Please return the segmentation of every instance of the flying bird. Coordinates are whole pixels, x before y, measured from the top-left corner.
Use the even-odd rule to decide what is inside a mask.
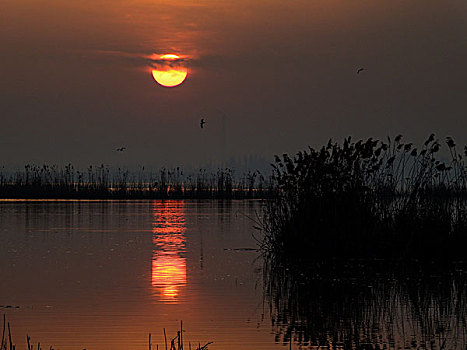
[[[364,68],[360,68],[357,70],[357,74],[359,74],[366,69]]]
[[[121,148],[117,148],[116,151],[118,152],[122,152],[127,148],[125,147],[119,147]]]
[[[203,120],[205,119],[203,117],[200,121],[200,127],[203,128],[204,128],[204,124],[207,123]]]

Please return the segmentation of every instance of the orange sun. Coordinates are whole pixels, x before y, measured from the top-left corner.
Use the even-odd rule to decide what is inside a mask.
[[[161,63],[158,67],[152,70],[152,75],[156,82],[162,86],[167,87],[174,87],[182,84],[185,80],[188,74],[187,68],[183,66],[181,62],[177,62],[181,59],[178,55],[172,54],[165,54],[158,57],[158,59]]]

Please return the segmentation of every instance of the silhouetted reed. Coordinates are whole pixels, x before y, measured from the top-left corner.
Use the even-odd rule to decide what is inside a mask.
[[[401,135],[387,142],[370,139],[353,143],[349,137],[341,145],[330,141],[327,145],[318,150],[311,148],[307,151],[300,152],[293,158],[285,154],[280,158],[276,156],[273,177],[274,197],[266,204],[262,226],[264,237],[262,246],[266,252],[299,263],[304,261],[326,259],[333,257],[345,258],[354,257],[406,259],[445,259],[452,260],[465,258],[465,247],[467,243],[467,170],[462,156],[457,150],[452,138],[445,139],[450,160],[442,163],[438,155],[441,145],[432,133],[419,150],[410,143],[403,143]]]
[[[177,335],[173,338],[169,338],[169,341],[168,341],[165,328],[163,329],[164,337],[164,344],[159,347],[158,343],[154,348],[154,344],[152,344],[152,335],[153,334],[149,333],[148,344],[148,350],[160,349],[171,350],[184,350],[183,329],[183,323],[181,320],[180,325],[180,330],[177,331]],[[5,313],[3,316],[3,326],[2,341],[0,346],[0,350],[16,350],[16,345],[12,339],[11,331],[9,321],[7,324]],[[208,342],[203,345],[199,342],[193,345],[193,350],[208,350],[209,345],[213,344],[213,342]],[[27,350],[32,350],[36,347],[31,343],[31,337],[28,335],[26,335],[26,340]],[[5,338],[5,334],[6,324],[8,328],[8,339]],[[37,350],[42,350],[40,341],[37,344]],[[189,342],[188,346],[187,350],[191,350],[191,342]],[[52,346],[50,346],[49,350],[53,350]]]
[[[191,198],[202,199],[226,199],[267,198],[270,193],[270,178],[266,178],[257,172],[250,172],[243,174],[234,174],[233,169],[219,169],[215,172],[209,172],[205,169],[201,169],[196,173],[185,174],[179,167],[172,169],[163,168],[155,172],[148,171],[141,167],[135,172],[119,169],[112,171],[104,165],[95,167],[91,166],[85,171],[77,170],[70,164],[62,168],[47,165],[41,166],[26,165],[23,169],[10,174],[5,171],[0,173],[0,198],[46,198],[106,199],[187,199]]]
[[[168,340],[165,328],[163,329],[164,337],[164,346],[156,345],[156,349],[175,350],[183,350],[184,348],[183,331],[184,333],[183,327],[183,323],[181,320],[180,325],[180,330],[178,331],[176,336]],[[198,344],[194,344],[193,350],[208,350],[208,347],[214,342],[207,342],[202,346],[199,341]],[[151,332],[149,335],[148,350],[154,349],[152,342],[152,337]],[[187,350],[191,350],[191,342],[189,342]]]

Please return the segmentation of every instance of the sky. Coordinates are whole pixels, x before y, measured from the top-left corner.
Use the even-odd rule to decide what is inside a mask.
[[[113,166],[195,166],[231,158],[256,157],[273,160],[273,154],[294,153],[309,146],[318,147],[331,138],[337,142],[350,135],[356,138],[384,138],[402,133],[407,140],[420,144],[432,131],[441,138],[451,136],[463,145],[467,137],[467,2],[463,0],[256,0],[79,0],[0,0],[0,165],[10,167],[28,164],[75,164],[78,168],[101,163]],[[154,58],[165,54],[178,54],[188,73],[186,80],[178,87],[163,87],[154,81],[151,71],[158,62]],[[201,117],[207,121],[203,129],[199,125]],[[120,147],[127,147],[122,153],[115,150]]]

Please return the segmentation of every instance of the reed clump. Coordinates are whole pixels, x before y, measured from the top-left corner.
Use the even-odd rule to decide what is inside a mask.
[[[183,321],[180,321],[180,328],[177,332],[176,336],[172,338],[168,338],[165,328],[163,328],[164,342],[161,346],[152,343],[152,334],[149,332],[148,343],[148,350],[168,350],[193,350],[204,350],[208,350],[209,346],[214,343],[211,341],[207,342],[202,345],[202,343],[198,341],[192,344],[189,340],[187,348],[185,344],[183,334],[185,331],[183,328]],[[2,339],[0,347],[0,350],[16,350],[17,346],[13,341],[11,332],[10,323],[6,321],[6,315],[3,313],[3,326]],[[34,350],[36,347],[32,342],[30,337],[26,334],[26,340],[27,350]],[[41,343],[37,342],[37,350],[42,350]],[[48,350],[54,350],[51,345]],[[7,329],[8,334],[5,333]]]
[[[467,156],[467,146],[461,155],[451,137],[446,138],[447,161],[441,161],[440,151],[442,146],[433,133],[418,149],[412,143],[404,143],[401,135],[386,142],[371,139],[352,142],[350,136],[341,144],[331,142],[319,149],[310,148],[291,157],[286,154],[281,157],[276,156],[273,174],[274,197],[265,206],[262,227],[264,234],[262,246],[265,252],[287,260],[298,262],[334,258],[342,258],[441,259],[455,260],[465,258],[464,248],[467,242],[467,169],[463,158]]]
[[[157,343],[155,347],[152,343],[152,335],[150,332],[149,335],[148,350],[159,350],[159,348],[162,350],[184,350],[184,348],[187,350],[192,350],[192,345],[189,340],[187,349],[185,342],[184,344],[183,333],[184,333],[183,326],[183,321],[180,321],[180,330],[177,331],[177,335],[174,337],[168,340],[165,328],[163,330],[164,340],[164,344],[159,347]],[[201,346],[201,342],[194,342],[193,346],[193,350],[208,350],[209,345],[214,343],[211,341],[205,343]]]

